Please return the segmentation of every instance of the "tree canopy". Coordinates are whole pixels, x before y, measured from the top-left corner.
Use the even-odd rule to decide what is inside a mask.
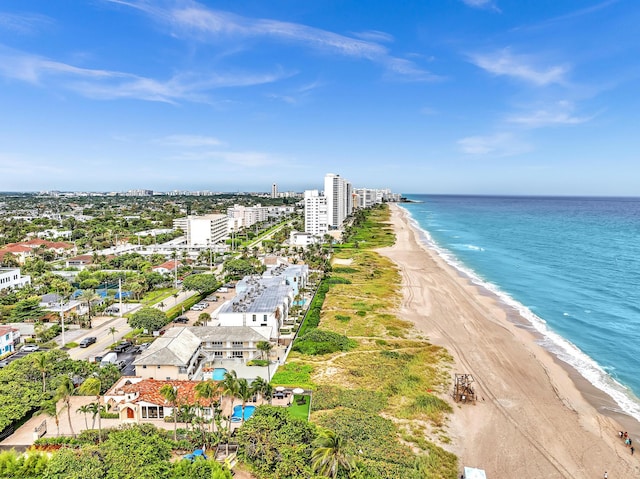
[[[183,283],[183,287],[188,290],[196,291],[201,294],[207,293],[215,290],[220,284],[217,280],[214,275],[210,274],[194,274],[188,276],[184,278]]]
[[[129,320],[129,325],[135,329],[145,329],[149,331],[157,331],[167,324],[168,320],[167,315],[163,312],[155,308],[149,307],[145,307],[132,315]]]

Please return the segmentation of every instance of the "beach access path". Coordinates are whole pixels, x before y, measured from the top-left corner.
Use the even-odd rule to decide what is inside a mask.
[[[485,469],[488,478],[599,478],[607,471],[610,479],[640,477],[640,456],[633,456],[616,434],[621,427],[613,418],[600,414],[572,379],[571,370],[536,343],[536,337],[516,311],[510,310],[491,294],[475,285],[420,242],[417,230],[412,227],[405,209],[391,204],[391,221],[397,237],[395,245],[378,251],[396,263],[402,276],[403,298],[399,313],[401,318],[412,321],[420,332],[426,334],[432,343],[445,347],[455,359],[451,370],[452,386],[454,373],[469,373],[473,375],[479,401],[475,404],[457,404],[448,398],[454,408],[448,429],[453,451],[460,459],[460,465]]]

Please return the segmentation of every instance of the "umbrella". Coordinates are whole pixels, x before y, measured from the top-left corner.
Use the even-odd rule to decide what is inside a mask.
[[[278,392],[282,392],[286,389],[282,386],[278,386],[274,389]]]
[[[296,388],[292,390],[293,394],[303,394],[305,392],[304,389],[300,388]]]

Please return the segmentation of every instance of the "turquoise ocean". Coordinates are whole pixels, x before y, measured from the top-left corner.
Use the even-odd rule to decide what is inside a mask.
[[[410,214],[413,222],[422,232],[422,240],[433,248],[450,264],[465,274],[475,283],[497,294],[503,302],[517,310],[541,336],[540,344],[581,373],[590,383],[610,395],[618,405],[617,412],[624,412],[640,421],[640,276],[640,198],[540,197],[514,197],[406,195],[416,203],[401,204]]]

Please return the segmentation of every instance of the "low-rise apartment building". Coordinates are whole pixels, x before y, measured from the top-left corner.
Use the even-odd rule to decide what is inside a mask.
[[[19,268],[0,268],[0,290],[8,289],[9,288],[14,289],[18,289],[26,285],[26,284],[30,284],[31,280],[30,275],[22,276]]]

